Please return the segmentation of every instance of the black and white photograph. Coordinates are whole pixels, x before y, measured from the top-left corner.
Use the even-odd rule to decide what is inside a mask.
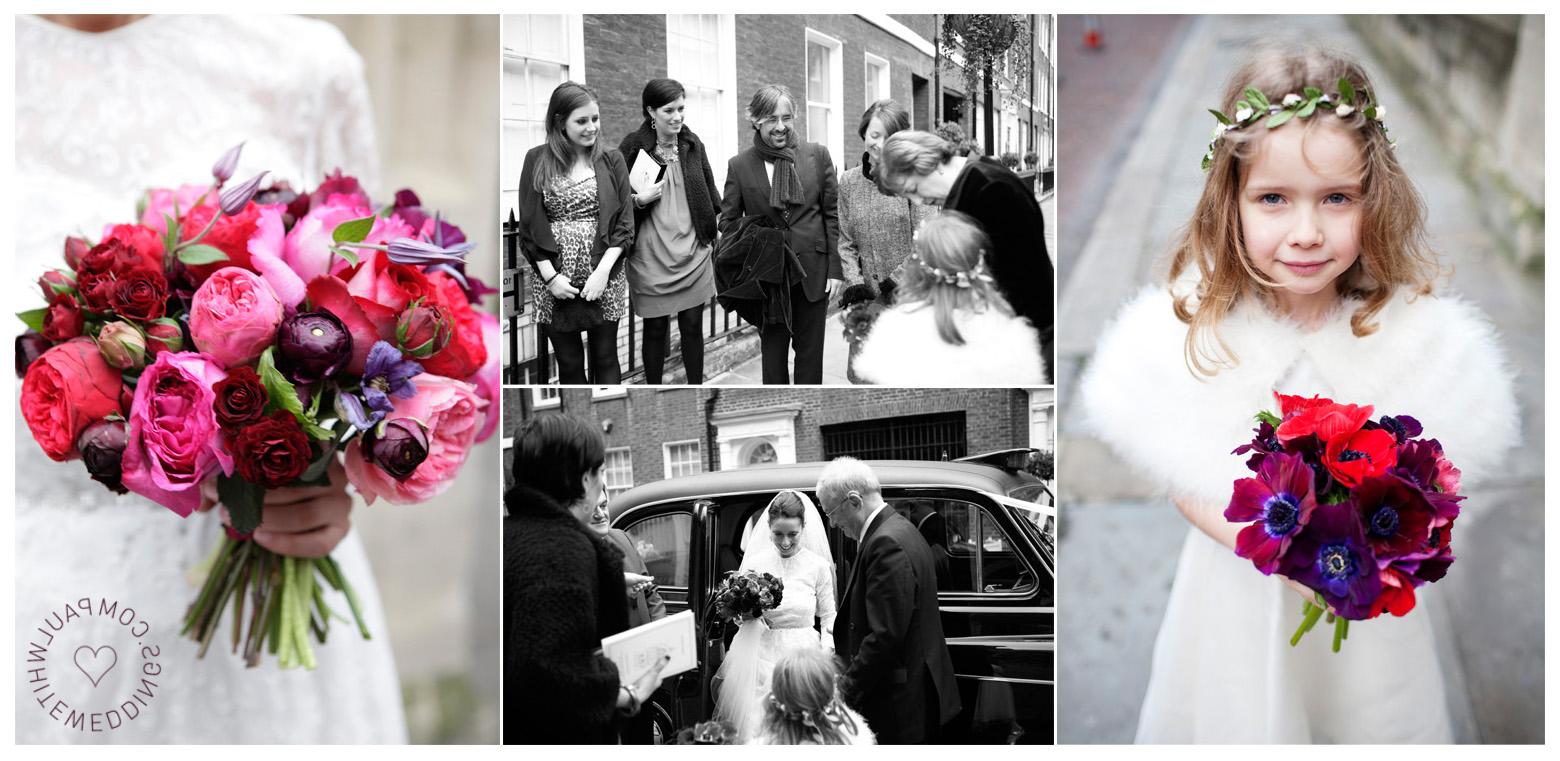
[[[512,388],[504,390],[504,743],[771,744],[1054,743],[1055,399],[1051,389],[649,389],[609,386],[592,389]]]
[[[503,182],[505,383],[538,384],[1033,386],[1050,384],[1054,305],[1055,60],[1053,16],[989,14],[672,14],[662,15],[534,14],[503,16]]]

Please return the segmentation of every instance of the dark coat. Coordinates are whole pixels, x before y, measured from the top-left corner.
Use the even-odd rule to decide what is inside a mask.
[[[631,251],[635,230],[627,165],[619,151],[608,149],[594,163],[599,210],[597,221],[597,233],[591,252],[593,266],[599,264],[607,249],[617,247],[623,249],[613,268],[613,275],[619,273]],[[547,146],[543,144],[530,149],[525,156],[519,188],[520,249],[535,268],[540,260],[553,261],[556,270],[560,254],[543,201],[543,194],[533,189],[534,177]]]
[[[933,553],[914,525],[887,506],[870,523],[853,566],[834,629],[837,652],[852,659],[844,675],[844,699],[861,714],[883,744],[921,742],[958,714],[961,706],[953,668],[941,624]]]
[[[998,287],[1019,316],[1027,318],[1039,332],[1048,334],[1054,322],[1054,271],[1046,249],[1041,212],[1032,190],[1011,171],[987,157],[971,157],[950,190],[943,207],[968,214],[978,220],[996,250],[988,253],[987,262]]]
[[[843,279],[843,271],[838,252],[839,226],[837,208],[837,179],[829,152],[824,146],[813,143],[801,143],[796,149],[796,172],[805,196],[801,205],[791,205],[787,240],[804,270],[803,293],[808,301],[816,302],[825,298],[826,279]],[[719,227],[723,235],[732,233],[744,216],[761,215],[769,219],[774,227],[786,228],[786,222],[781,213],[769,205],[770,187],[764,160],[756,148],[750,147],[730,159],[723,194]]]
[[[579,522],[571,513],[541,492],[518,485],[505,497],[509,512],[504,524],[504,696],[503,739],[505,743],[616,743],[616,708],[621,683],[615,664],[598,653],[601,638],[627,629],[622,554]]]
[[[717,232],[717,218],[721,210],[721,198],[713,192],[715,182],[704,145],[700,139],[685,125],[678,135],[678,157],[697,242],[701,245],[713,243]],[[656,139],[654,128],[643,124],[639,129],[628,135],[621,141],[619,151],[630,168],[641,149],[659,164],[663,163],[655,153]],[[636,229],[649,215],[656,202],[643,208],[634,207]],[[630,205],[632,206],[632,189],[630,189]]]
[[[655,585],[632,596],[627,598],[628,612],[628,628],[637,627],[665,617],[666,613],[664,601]],[[632,538],[625,531],[618,529],[610,529],[606,538],[623,554],[624,571],[649,576],[647,565],[639,554]]]
[[[787,245],[785,230],[773,226],[768,216],[750,215],[739,220],[736,226],[726,230],[714,254],[718,301],[725,309],[737,312],[746,322],[757,326],[784,325],[787,333],[791,333],[793,318],[792,287],[805,280],[806,274],[796,255]]]

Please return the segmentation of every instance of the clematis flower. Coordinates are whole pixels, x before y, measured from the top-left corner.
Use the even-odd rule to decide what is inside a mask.
[[[1257,478],[1247,478],[1236,481],[1231,501],[1224,514],[1230,522],[1254,522],[1240,531],[1237,538],[1236,554],[1251,561],[1263,574],[1270,574],[1279,568],[1280,560],[1294,538],[1306,526],[1317,506],[1313,490],[1313,478],[1311,470],[1299,456],[1273,452],[1262,461]]]
[[[444,246],[407,237],[402,237],[390,241],[387,248],[389,259],[394,263],[417,265],[425,265],[446,262],[464,262],[466,256],[475,246],[469,242],[465,242]]]
[[[236,216],[245,209],[258,191],[267,171],[263,171],[241,184],[221,190],[219,205],[224,215]]]
[[[362,380],[362,400],[351,394],[344,393],[339,397],[343,404],[343,417],[358,430],[369,430],[395,408],[390,398],[411,399],[417,391],[412,379],[424,371],[418,362],[403,358],[403,354],[387,341],[377,341],[369,351]]]
[[[241,142],[226,151],[212,166],[211,173],[219,185],[232,178],[245,143]]]
[[[1372,605],[1380,593],[1381,583],[1378,567],[1357,515],[1358,508],[1351,500],[1335,504],[1317,506],[1305,530],[1295,537],[1281,564],[1283,574],[1318,592],[1337,613],[1346,619],[1359,620],[1369,617]]]
[[[1358,507],[1366,538],[1379,561],[1383,562],[1424,550],[1430,538],[1430,530],[1436,514],[1416,485],[1390,474],[1382,476],[1364,479],[1353,491],[1353,500]]]
[[[1397,464],[1397,444],[1392,434],[1383,429],[1357,430],[1353,433],[1334,436],[1328,441],[1322,460],[1327,469],[1338,482],[1349,488],[1357,487],[1366,478],[1383,474]]]

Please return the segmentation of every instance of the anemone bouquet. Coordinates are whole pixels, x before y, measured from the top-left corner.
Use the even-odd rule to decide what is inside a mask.
[[[1333,651],[1339,651],[1351,621],[1374,618],[1385,613],[1403,617],[1415,607],[1415,588],[1444,577],[1453,561],[1450,532],[1460,511],[1460,473],[1435,439],[1424,438],[1421,423],[1407,415],[1373,417],[1374,407],[1338,403],[1326,398],[1277,395],[1281,416],[1261,411],[1253,441],[1234,449],[1233,454],[1250,456],[1246,464],[1256,476],[1235,481],[1225,519],[1248,525],[1238,533],[1236,554],[1251,561],[1264,574],[1280,573],[1315,591],[1315,601],[1305,603],[1303,621],[1290,640],[1293,646],[1325,615],[1334,628]]]
[[[770,574],[749,570],[727,572],[714,596],[716,615],[722,619],[739,623],[745,620],[761,618],[764,612],[775,608],[782,602],[784,585],[782,580]]]
[[[422,503],[448,488],[474,443],[490,435],[497,421],[491,401],[497,394],[496,319],[473,308],[489,290],[465,273],[464,258],[471,248],[460,228],[425,210],[415,193],[402,189],[389,205],[375,206],[355,179],[336,170],[310,192],[295,191],[285,182],[265,184],[265,171],[241,184],[229,184],[243,146],[236,146],[215,162],[211,183],[146,191],[131,223],[108,225],[97,239],[70,236],[64,243],[64,267],[44,273],[39,282],[46,306],[18,314],[29,329],[15,340],[21,411],[39,447],[54,461],[81,460],[91,477],[118,494],[137,493],[184,517],[203,508],[202,485],[211,482],[230,519],[182,628],[206,653],[231,603],[233,650],[255,667],[269,651],[283,668],[316,665],[310,638],[324,642],[332,617],[326,589],[344,597],[360,635],[369,638],[353,589],[334,560],[282,557],[250,539],[262,522],[266,490],[328,484],[332,472],[346,479],[367,502]]]

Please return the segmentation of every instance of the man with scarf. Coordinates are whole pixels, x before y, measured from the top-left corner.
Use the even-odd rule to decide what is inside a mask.
[[[747,113],[753,127],[752,146],[729,160],[719,226],[723,236],[734,231],[744,217],[763,216],[775,227],[786,229],[786,240],[805,272],[803,281],[792,287],[790,328],[779,322],[761,326],[763,383],[768,384],[821,384],[825,321],[830,298],[842,287],[843,271],[838,252],[837,182],[832,158],[824,145],[801,142],[796,132],[795,99],[784,85],[766,85],[753,94]],[[795,347],[794,374],[791,370],[790,352]]]

